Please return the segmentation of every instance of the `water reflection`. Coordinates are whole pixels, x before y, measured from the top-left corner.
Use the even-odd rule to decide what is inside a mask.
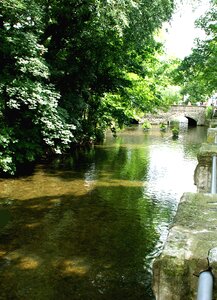
[[[180,197],[183,192],[194,190],[193,181],[193,173],[197,163],[195,156],[201,143],[207,134],[203,128],[192,131],[183,130],[178,141],[173,141],[169,130],[162,134],[157,127],[146,133],[138,126],[119,134],[116,140],[108,133],[105,143],[89,150],[81,150],[65,160],[56,161],[50,164],[39,165],[32,176],[0,181],[1,195],[1,206],[10,211],[10,222],[0,230],[0,299],[95,299],[141,299],[152,300],[150,267],[152,259],[160,252]]]

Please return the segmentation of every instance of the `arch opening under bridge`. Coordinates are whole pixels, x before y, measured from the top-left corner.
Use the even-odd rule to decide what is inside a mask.
[[[185,117],[188,121],[188,126],[195,127],[197,126],[197,120],[196,120],[190,117],[186,116]]]
[[[183,114],[178,116],[173,116],[169,118],[168,122],[169,124],[173,121],[177,121],[181,123],[187,123],[189,127],[196,127],[197,125],[198,120],[195,119],[191,117],[187,116]]]

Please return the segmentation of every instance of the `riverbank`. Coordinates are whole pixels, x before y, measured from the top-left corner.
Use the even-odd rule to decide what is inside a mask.
[[[217,153],[217,146],[213,144],[215,139],[216,129],[210,128],[207,135],[207,143],[203,144],[198,154],[198,164],[195,170],[195,183],[197,186],[197,193],[184,193],[180,201],[177,212],[172,225],[164,248],[160,256],[154,261],[153,268],[153,289],[157,300],[177,300],[186,299],[191,300],[196,299],[198,280],[198,275],[203,271],[208,269],[211,265],[214,278],[217,278],[217,259],[215,256],[210,263],[207,258],[210,252],[215,252],[217,248],[217,220],[216,216],[217,208],[217,195],[210,193],[212,165],[212,156]],[[213,298],[217,298],[217,290],[214,286]]]
[[[192,193],[185,193],[181,199],[173,225],[171,229],[164,249],[160,257],[155,260],[153,268],[154,272],[154,291],[156,296],[156,300],[177,300],[186,299],[191,300],[196,299],[197,288],[198,284],[198,276],[200,272],[206,270],[208,267],[208,263],[207,259],[209,251],[217,247],[217,220],[216,216],[217,208],[217,196],[212,194]],[[214,277],[217,278],[217,261],[210,263],[213,270]],[[214,298],[216,298],[217,292],[215,288],[214,294]]]

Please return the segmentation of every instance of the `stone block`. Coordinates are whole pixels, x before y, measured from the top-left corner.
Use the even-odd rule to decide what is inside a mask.
[[[212,163],[212,159],[213,155],[217,155],[217,144],[213,144],[203,143],[199,151],[197,156],[198,162],[198,164],[195,170],[194,175],[194,182],[197,187],[197,191],[199,192],[206,193],[210,192],[211,188],[211,183]]]
[[[207,133],[207,142],[210,143],[215,143],[215,136],[217,136],[217,128],[208,128]]]
[[[207,259],[209,251],[217,247],[217,195],[197,193],[185,193],[182,197],[172,226],[171,227],[165,246],[160,256],[155,259],[153,266],[153,290],[157,300],[195,300],[196,298],[198,283],[198,279],[197,275],[208,268],[208,263]],[[217,278],[217,257],[210,263],[214,277]],[[217,287],[214,285],[214,291],[213,298],[217,298]]]

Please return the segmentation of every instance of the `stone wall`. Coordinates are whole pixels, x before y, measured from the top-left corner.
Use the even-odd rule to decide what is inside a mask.
[[[211,183],[212,163],[212,159],[213,155],[217,155],[217,144],[215,144],[215,137],[217,134],[217,129],[215,128],[210,128],[208,129],[207,138],[207,143],[202,144],[202,145],[198,154],[198,164],[195,171],[194,176],[194,182],[197,187],[197,191],[200,193],[209,193],[211,190]]]
[[[217,247],[217,220],[216,216],[217,210],[217,195],[197,193],[185,193],[182,198],[172,228],[170,229],[167,241],[162,253],[154,262],[153,269],[153,289],[157,300],[196,300],[198,281],[197,275],[208,268],[207,256],[210,250]],[[215,278],[217,278],[217,260],[211,264]],[[217,291],[215,286],[214,295],[215,299],[217,296]]]
[[[198,164],[195,171],[194,178],[197,189],[197,193],[185,193],[181,198],[173,224],[170,229],[165,246],[160,256],[156,258],[153,264],[153,290],[157,300],[195,300],[197,292],[198,278],[199,273],[207,269],[208,265],[207,257],[209,252],[217,248],[217,195],[210,194],[211,184],[212,156],[217,154],[217,146],[215,143],[215,137],[217,133],[217,128],[208,128],[207,143],[202,145],[198,155]],[[217,280],[217,257],[211,263],[213,275]],[[213,298],[217,299],[217,287],[215,284]]]

